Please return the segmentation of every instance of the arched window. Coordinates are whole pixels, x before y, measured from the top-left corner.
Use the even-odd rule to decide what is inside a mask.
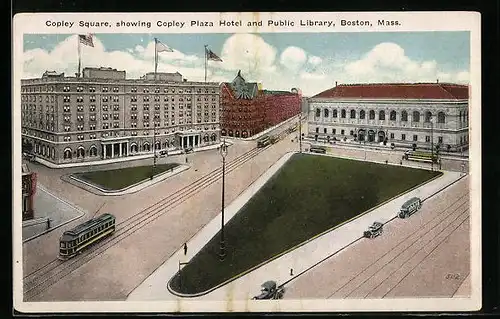
[[[341,118],[346,118],[346,112],[343,108],[341,111]]]
[[[329,117],[329,110],[328,109],[324,109],[324,117]]]
[[[203,140],[206,142],[210,141],[209,140],[209,136],[207,133],[205,136],[204,134]]]
[[[143,146],[143,150],[146,151],[150,151],[150,146],[148,142],[144,142]]]
[[[445,123],[445,113],[443,112],[439,112],[438,115],[438,123]]]
[[[374,120],[375,118],[375,112],[374,110],[370,110],[369,113],[369,118],[370,120]]]
[[[215,133],[212,133],[210,138],[212,142],[213,141],[216,141],[217,137]]]
[[[379,120],[385,120],[385,111],[381,110],[380,112],[379,110]]]
[[[412,122],[420,122],[420,113],[418,111],[414,111],[413,114],[412,118]]]
[[[130,147],[130,152],[133,153],[137,153],[138,151],[138,147],[136,143],[132,143]]]
[[[83,146],[79,146],[77,150],[77,158],[84,157],[85,155],[85,150]]]
[[[395,112],[394,110],[390,112],[390,119],[391,121],[395,121],[396,119],[396,110]]]
[[[332,116],[333,118],[337,118],[338,114],[336,113],[338,113],[336,109],[335,109],[333,110],[332,111]]]
[[[362,110],[360,112],[359,118],[361,119],[365,119],[365,112],[366,111]]]
[[[351,119],[355,119],[356,117],[356,111],[355,110],[351,110],[350,113],[350,117]]]
[[[42,147],[42,155],[45,156],[46,156],[46,147],[44,144]]]
[[[426,111],[428,112],[425,112],[425,117],[424,121],[427,123],[428,123],[431,121],[432,113],[430,111]]]
[[[71,148],[66,148],[64,151],[63,158],[66,159],[71,159],[72,157],[72,152]]]
[[[94,145],[92,145],[89,150],[89,156],[91,156],[92,157],[97,156],[97,147]]]
[[[53,146],[52,149],[51,155],[52,159],[55,159],[55,149]]]
[[[321,113],[321,111],[318,107],[316,110],[316,117],[320,117]]]
[[[161,142],[160,141],[156,141],[155,144],[155,150],[159,150],[161,147]]]
[[[401,121],[408,121],[408,115],[406,111],[402,111],[401,116]]]

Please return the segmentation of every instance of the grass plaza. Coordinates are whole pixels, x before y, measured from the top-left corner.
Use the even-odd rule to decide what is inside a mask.
[[[173,169],[180,165],[176,163],[169,163],[167,164],[159,164],[153,169],[152,165],[132,167],[108,170],[84,172],[72,174],[74,177],[97,186],[102,189],[113,191],[120,190],[140,182],[145,181],[151,178],[151,176],[156,176]]]
[[[199,253],[172,278],[169,286],[178,293],[191,294],[204,292],[236,276],[325,231],[359,215],[372,208],[441,174],[441,172],[390,165],[305,154],[295,154],[288,161],[240,210],[225,226],[226,257],[222,262],[219,258],[220,231],[206,244]]]

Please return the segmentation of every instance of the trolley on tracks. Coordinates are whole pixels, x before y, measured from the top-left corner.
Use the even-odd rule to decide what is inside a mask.
[[[90,245],[97,242],[110,235],[115,231],[115,218],[112,214],[106,213],[98,217],[94,218],[79,225],[70,230],[64,232],[60,239],[58,259],[62,260],[66,260],[75,256]]]
[[[271,140],[270,136],[266,136],[261,138],[257,141],[257,146],[258,148],[262,148],[266,146],[271,144]]]
[[[403,219],[408,217],[414,214],[417,210],[421,208],[422,203],[421,199],[417,197],[413,197],[404,203],[401,208],[398,214],[399,217]]]

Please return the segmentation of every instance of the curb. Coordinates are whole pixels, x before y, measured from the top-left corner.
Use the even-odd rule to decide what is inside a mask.
[[[26,239],[23,239],[22,244],[26,243],[30,241],[48,233],[59,228],[72,222],[82,217],[87,214],[87,212],[73,204],[68,202],[65,200],[59,198],[53,194],[48,191],[47,189],[40,185],[36,186],[41,189],[50,196],[51,196],[62,202],[78,212],[80,212],[80,215],[76,216],[71,219],[64,222],[54,227],[52,227],[36,235],[30,237]]]
[[[167,288],[169,292],[176,296],[190,298],[199,297],[207,294],[226,285],[231,282],[285,255],[292,251],[305,245],[320,237],[325,235],[338,228],[361,217],[382,206],[393,200],[406,194],[443,176],[443,173],[440,174],[397,195],[367,210],[366,211],[351,218],[320,233],[274,256],[239,274],[234,276],[214,287],[202,292],[193,294],[185,294],[179,293],[173,290],[170,285],[173,279],[178,272],[168,281]],[[284,155],[285,156],[290,153],[296,154],[300,152],[295,151],[293,152],[289,152]],[[336,156],[324,155],[323,156],[335,157]],[[380,162],[373,162],[378,164]]]
[[[74,176],[74,174],[66,175],[65,177],[89,187],[94,190],[96,190],[99,192],[92,192],[92,191],[74,183],[71,183],[74,185],[85,190],[97,195],[106,196],[117,196],[136,193],[146,188],[156,184],[163,181],[184,171],[189,169],[191,166],[183,164],[176,166],[181,168],[174,168],[173,172],[166,171],[156,175],[156,182],[153,178],[153,182],[140,188],[136,190],[130,190],[130,189],[152,181],[146,179],[118,190],[114,191],[108,190],[101,188],[97,185]],[[165,176],[166,174],[170,174],[169,176]]]

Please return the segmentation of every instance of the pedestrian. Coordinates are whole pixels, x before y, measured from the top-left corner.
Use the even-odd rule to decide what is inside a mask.
[[[50,227],[50,218],[47,218],[47,229],[51,228]]]
[[[291,268],[290,271],[290,276],[293,276],[293,268]]]
[[[400,160],[400,165],[402,165],[402,160]]]
[[[185,161],[187,164],[188,162],[188,158],[186,156]]]
[[[388,164],[388,160],[385,160],[385,164]]]
[[[184,246],[184,255],[188,254],[187,253],[187,243],[185,243]]]

